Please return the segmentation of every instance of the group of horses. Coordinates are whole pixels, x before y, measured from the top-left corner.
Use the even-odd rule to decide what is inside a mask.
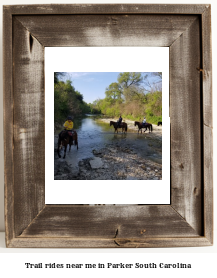
[[[118,128],[121,128],[123,133],[127,132],[127,123],[123,122],[119,124],[118,122],[110,121],[110,126],[112,126],[112,124],[115,130],[116,131],[113,131],[118,133]],[[142,130],[143,128],[145,129],[144,132],[148,130],[146,129],[149,129],[149,133],[152,132],[152,124],[148,123],[143,124],[143,123],[136,121],[134,123],[135,126],[138,126],[138,134],[140,130],[142,134]]]
[[[71,146],[73,145],[77,146],[77,150],[78,148],[78,138],[77,133],[75,130],[71,131],[64,130],[59,134],[58,143],[58,150],[57,148],[58,157],[61,158],[60,152],[60,148],[61,150],[64,146],[64,154],[63,158],[67,157],[66,156],[66,152],[68,144],[69,146],[69,151],[71,150]],[[119,124],[119,123],[114,121],[110,121],[110,126],[113,126],[114,128],[114,133],[117,132],[118,134],[118,129],[121,128],[123,133],[127,132],[127,123],[123,122]],[[145,129],[144,132],[148,130],[146,129],[149,129],[149,133],[152,132],[152,124],[148,123],[144,124],[140,122],[136,121],[134,123],[135,126],[138,126],[138,134],[140,130],[142,134],[142,132],[143,127]],[[162,123],[161,121],[158,125],[161,124],[162,126]]]

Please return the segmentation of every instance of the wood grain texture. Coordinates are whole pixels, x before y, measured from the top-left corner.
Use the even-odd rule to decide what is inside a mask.
[[[41,238],[31,237],[24,238],[23,236],[18,238],[14,238],[10,243],[8,247],[13,248],[78,248],[76,247],[83,248],[157,248],[180,247],[192,247],[207,246],[211,246],[211,243],[204,237],[181,237],[177,238],[169,237],[170,238],[162,237],[157,238],[155,237],[139,238],[107,238],[103,239],[99,238],[84,238],[76,237],[78,238],[66,237],[60,237],[53,238],[45,237]]]
[[[204,234],[208,240],[212,243],[213,243],[213,140],[213,132],[211,128],[204,125],[204,179],[204,230]]]
[[[212,54],[211,31],[211,7],[212,6],[208,5],[202,15],[202,65],[203,87],[202,95],[203,97],[202,102],[203,100],[203,133],[204,131],[203,140],[203,148],[204,170],[204,215],[205,235],[210,242],[213,242],[213,129],[213,117],[212,110],[213,112],[212,91]]]
[[[123,46],[168,47],[193,23],[198,16],[190,16],[158,15],[157,17],[154,15],[86,15],[84,19],[84,15],[60,15],[50,15],[44,16],[36,16],[33,21],[31,16],[18,16],[16,17],[37,39],[41,44],[47,47],[73,46],[78,47],[89,46],[94,47]]]
[[[190,237],[198,235],[174,209],[170,205],[160,206],[153,205],[151,206],[106,206],[61,206],[47,205],[40,214],[22,234],[21,237],[30,237],[28,236],[42,237],[46,234],[46,237],[57,237],[61,236],[66,237],[102,238],[133,238],[160,237],[179,237],[185,235]]]
[[[44,78],[43,74],[44,68],[44,48],[21,24],[15,17],[13,23],[13,54],[14,74],[13,86],[14,94],[14,148],[13,155],[15,163],[14,164],[14,208],[16,212],[15,217],[15,236],[21,234],[22,232],[36,216],[44,206],[44,189],[45,183],[44,179],[45,169],[45,147],[44,110]]]
[[[171,204],[190,225],[200,234],[202,230],[202,223],[201,219],[202,205],[201,184],[202,186],[201,175],[202,164],[201,157],[201,139],[202,133],[201,112],[200,71],[198,71],[201,62],[200,55],[200,38],[199,17],[192,24],[170,47],[170,106],[171,128],[171,187],[172,193]]]
[[[6,241],[6,246],[14,237],[14,210],[13,193],[14,189],[13,184],[14,161],[13,156],[13,115],[13,93],[12,82],[13,78],[12,47],[12,16],[8,11],[4,9],[3,14],[4,18],[3,27],[3,75],[4,107],[4,164],[5,202],[5,212],[6,216],[5,219]]]
[[[194,237],[190,238],[186,237],[174,238],[173,237],[167,238],[151,238],[139,239],[135,238],[117,239],[111,238],[107,239],[91,238],[67,238],[62,237],[53,239],[54,238],[35,238],[37,237],[25,238],[20,237],[12,240],[8,247],[13,248],[79,248],[140,248],[158,248],[181,247],[188,247],[211,246],[210,242],[204,237]]]
[[[52,248],[93,247],[172,247],[185,246],[207,246],[213,243],[212,202],[212,162],[211,95],[211,69],[210,24],[210,5],[204,5],[87,5],[40,5],[4,6],[4,13],[4,122],[5,154],[7,152],[5,159],[5,179],[6,241],[7,247],[48,247]],[[44,201],[44,68],[44,46],[133,46],[170,46],[170,106],[171,128],[171,206],[97,206],[93,207],[83,206],[45,206]],[[12,17],[14,20],[12,29]]]
[[[208,5],[200,4],[195,5],[183,4],[165,4],[161,5],[157,4],[96,4],[49,4],[42,5],[17,5],[5,6],[5,9],[9,10],[11,14],[16,15],[26,15],[33,14],[39,15],[44,14],[48,15],[49,14],[84,14],[147,14],[180,14],[184,15],[189,14],[202,14]]]
[[[202,54],[202,69],[201,69],[203,76],[203,105],[204,119],[203,117],[204,124],[212,128],[213,126],[212,105],[213,107],[212,100],[212,53],[211,44],[212,46],[211,37],[211,7],[207,5],[206,9],[202,15],[202,48],[203,49]]]

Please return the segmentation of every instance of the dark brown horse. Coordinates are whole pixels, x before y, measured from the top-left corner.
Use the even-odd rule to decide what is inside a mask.
[[[160,126],[161,125],[162,127],[162,122],[158,122],[158,126]]]
[[[134,125],[137,126],[138,126],[138,134],[141,129],[141,134],[142,132],[142,128],[145,128],[144,133],[147,129],[148,127],[149,130],[149,134],[151,129],[151,133],[152,131],[152,124],[148,123],[144,123],[146,124],[144,126],[141,122],[135,121]]]
[[[120,124],[120,127],[117,122],[111,121],[110,122],[110,126],[113,125],[115,130],[116,131],[113,131],[118,133],[118,128],[122,128],[122,132],[125,132],[123,133],[127,132],[127,123],[123,122]]]
[[[71,149],[71,145],[77,145],[77,150],[78,148],[78,143],[77,132],[75,131],[65,131],[67,130],[63,131],[59,134],[58,144],[58,148],[57,151],[59,158],[61,158],[59,151],[62,147],[65,147],[64,151],[64,155],[63,157],[64,159],[66,155],[67,145],[69,145],[69,152]]]

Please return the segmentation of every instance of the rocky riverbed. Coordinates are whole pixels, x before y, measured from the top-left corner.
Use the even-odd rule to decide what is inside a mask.
[[[91,150],[92,154],[91,156],[84,158],[78,161],[77,165],[72,165],[69,160],[61,159],[58,158],[55,149],[54,160],[54,179],[59,180],[158,180],[162,179],[162,127],[154,127],[153,133],[147,133],[137,134],[137,128],[136,130],[132,121],[128,125],[128,130],[127,134],[118,134],[120,135],[108,134],[113,138],[103,145],[96,146]],[[101,120],[109,124],[110,119],[105,119]],[[56,136],[55,141],[58,140]]]

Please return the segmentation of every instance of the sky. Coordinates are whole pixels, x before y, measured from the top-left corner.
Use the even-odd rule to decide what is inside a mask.
[[[79,91],[83,96],[83,100],[87,103],[92,103],[94,100],[101,99],[105,98],[105,94],[106,88],[107,87],[112,83],[117,81],[118,76],[120,72],[68,72],[64,74],[64,76],[59,79],[64,81],[68,80],[71,80],[74,87],[76,91]],[[150,72],[149,75],[148,79],[150,83],[156,82],[160,80],[155,77],[153,77]],[[143,73],[146,74],[148,73]]]

